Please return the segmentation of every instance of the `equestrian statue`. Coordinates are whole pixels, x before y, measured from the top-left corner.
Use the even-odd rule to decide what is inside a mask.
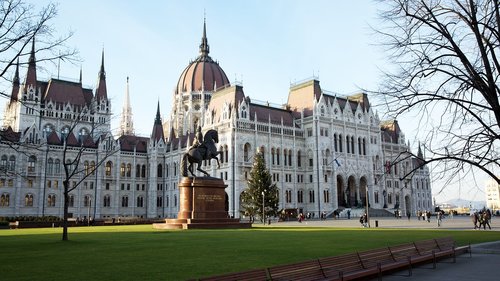
[[[182,157],[180,165],[180,170],[183,177],[188,177],[188,170],[194,178],[195,177],[193,164],[197,163],[197,170],[201,172],[206,176],[210,176],[207,172],[201,169],[202,161],[205,160],[217,159],[217,168],[221,167],[220,166],[219,160],[217,157],[221,152],[216,149],[215,143],[218,143],[218,132],[215,130],[209,130],[205,133],[204,138],[201,131],[201,127],[198,127],[194,141],[192,146],[188,150]]]

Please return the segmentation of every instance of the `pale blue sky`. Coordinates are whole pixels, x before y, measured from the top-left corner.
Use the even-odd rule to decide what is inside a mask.
[[[376,46],[377,39],[369,25],[378,26],[376,2],[369,0],[347,1],[316,0],[312,1],[285,0],[225,1],[221,0],[153,1],[101,1],[97,0],[75,1],[59,1],[58,15],[52,23],[57,31],[64,33],[71,29],[75,34],[68,43],[78,49],[82,62],[77,65],[61,64],[60,78],[79,79],[80,66],[83,70],[83,84],[95,88],[101,59],[101,52],[104,47],[108,95],[112,100],[114,117],[111,128],[117,129],[126,87],[126,77],[130,76],[130,96],[136,133],[143,136],[150,136],[158,99],[162,115],[167,119],[170,113],[173,90],[182,71],[197,56],[202,33],[203,19],[206,14],[208,41],[212,58],[218,61],[231,82],[242,81],[245,94],[253,99],[278,104],[286,103],[290,82],[318,76],[323,89],[345,95],[359,91],[359,88],[376,89],[380,78],[380,68],[384,68],[386,58],[381,48]],[[415,145],[415,127],[411,120],[400,119],[400,124],[408,139]],[[484,200],[484,195],[474,188],[467,195],[463,189],[460,197],[472,200]],[[437,196],[437,202],[458,197],[457,187]],[[45,65],[49,72],[39,74],[39,80],[57,76],[57,67],[50,65]],[[38,7],[49,2],[30,0]]]

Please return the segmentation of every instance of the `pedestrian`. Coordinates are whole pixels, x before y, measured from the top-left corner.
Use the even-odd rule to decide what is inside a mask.
[[[407,215],[408,221],[410,221],[411,213],[410,211],[407,211]]]
[[[437,226],[439,227],[441,226],[442,218],[442,212],[440,211],[438,211],[436,215],[437,219]]]
[[[350,221],[351,215],[351,211],[349,210],[347,210],[347,216]]]
[[[471,216],[473,224],[474,224],[474,229],[477,229],[478,227],[477,222],[478,224],[478,216],[477,212],[473,212],[472,210],[470,217]]]

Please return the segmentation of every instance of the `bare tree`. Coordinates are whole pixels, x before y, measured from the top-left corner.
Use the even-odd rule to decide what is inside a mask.
[[[44,7],[38,10],[31,4],[27,4],[20,0],[0,0],[0,77],[4,80],[11,80],[10,75],[6,75],[18,61],[28,62],[26,58],[30,56],[31,47],[30,43],[36,38],[37,44],[37,62],[43,61],[47,61],[55,63],[59,60],[74,61],[76,60],[77,51],[66,46],[66,43],[73,33],[71,32],[60,37],[55,37],[53,28],[49,22],[57,16],[57,9],[56,5],[51,3]],[[0,91],[0,96],[9,97],[4,91]]]
[[[64,203],[63,210],[63,230],[62,241],[68,240],[68,230],[69,204],[70,192],[79,187],[85,180],[96,172],[98,168],[102,166],[106,161],[108,157],[117,152],[119,148],[116,144],[110,132],[101,131],[102,126],[92,121],[91,131],[84,135],[80,136],[80,139],[75,142],[75,135],[77,126],[83,122],[88,125],[87,120],[94,114],[95,106],[91,106],[91,108],[83,108],[70,124],[62,135],[62,155],[64,171],[63,188]],[[93,166],[82,166],[83,160],[88,158],[92,158],[97,160]]]
[[[394,117],[410,112],[420,118],[418,125],[420,137],[423,137],[423,146],[426,157],[419,157],[420,164],[436,163],[434,173],[447,180],[453,175],[478,169],[495,179],[500,185],[500,177],[498,173],[500,166],[499,150],[500,134],[500,98],[499,78],[500,64],[498,55],[500,51],[500,4],[497,0],[392,0],[380,1],[381,17],[384,23],[375,30],[383,37],[382,44],[388,51],[396,69],[386,72],[386,79],[378,92],[389,113]],[[409,156],[418,157],[407,153],[399,159]],[[409,175],[414,171],[407,171]]]

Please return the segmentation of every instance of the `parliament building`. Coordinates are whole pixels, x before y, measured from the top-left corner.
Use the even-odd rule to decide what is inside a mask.
[[[286,104],[278,106],[252,99],[238,82],[231,83],[220,65],[211,57],[205,23],[198,56],[184,69],[172,94],[172,107],[164,119],[158,103],[156,114],[151,116],[151,136],[135,136],[127,81],[119,134],[111,134],[112,105],[107,88],[103,54],[95,90],[84,87],[80,80],[70,81],[51,78],[47,81],[38,81],[37,76],[34,41],[23,83],[17,66],[12,85],[11,96],[6,105],[0,137],[0,216],[63,216],[65,167],[76,172],[68,183],[71,191],[68,197],[69,211],[72,217],[115,218],[175,218],[179,210],[179,194],[177,186],[181,175],[179,169],[180,159],[192,143],[198,125],[205,132],[211,129],[218,130],[219,169],[215,160],[204,162],[203,168],[213,177],[222,178],[226,185],[226,208],[231,217],[240,217],[240,196],[245,189],[256,151],[263,152],[267,166],[279,190],[279,208],[285,212],[309,213],[316,217],[323,213],[330,215],[335,211],[362,209],[368,203],[370,208],[415,215],[418,210],[432,210],[432,202],[429,168],[413,157],[403,157],[411,148],[396,120],[380,120],[371,105],[367,94],[341,95],[322,89],[319,79],[314,78],[291,84]],[[403,178],[404,174],[416,168],[410,177]],[[417,155],[423,157],[419,146]]]

